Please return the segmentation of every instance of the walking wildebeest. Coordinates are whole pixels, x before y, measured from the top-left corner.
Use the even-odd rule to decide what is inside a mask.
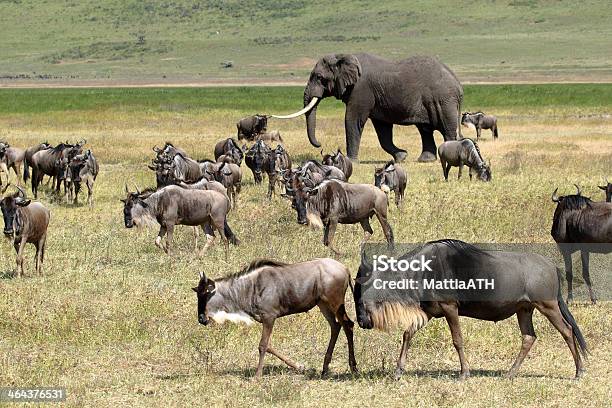
[[[269,170],[269,162],[271,150],[263,141],[259,140],[251,146],[245,153],[245,163],[252,172],[253,174],[255,184],[260,184],[263,180],[263,172]]]
[[[246,117],[237,122],[237,136],[238,140],[246,139],[250,141],[254,140],[256,136],[263,132],[267,131],[267,123],[268,117],[264,115],[257,114],[252,116]]]
[[[354,324],[348,316],[345,309],[344,300],[347,287],[351,284],[350,272],[344,265],[332,259],[325,258],[293,264],[288,264],[267,260],[255,261],[236,274],[230,275],[215,281],[201,273],[198,286],[192,289],[196,292],[198,300],[198,322],[206,326],[211,320],[217,323],[227,321],[250,324],[255,320],[263,325],[262,335],[259,344],[259,358],[255,378],[262,377],[264,357],[267,352],[277,357],[291,368],[304,369],[271,346],[270,340],[275,320],[284,316],[307,312],[317,305],[330,326],[331,334],[323,365],[322,376],[326,375],[341,327],[347,337],[349,356],[349,365],[352,372],[357,372],[357,366],[354,354],[353,333]]]
[[[322,160],[322,164],[336,167],[340,169],[343,173],[347,182],[352,174],[352,164],[351,160],[342,153],[339,148],[336,153],[332,153],[323,155],[323,150],[321,150]]]
[[[420,265],[428,264],[419,272],[412,270],[391,275],[395,279],[411,279],[417,282],[417,288],[412,290],[382,290],[381,281],[392,282],[388,273],[373,268],[368,256],[364,256],[356,278],[354,294],[358,324],[361,328],[387,330],[396,327],[403,329],[403,342],[396,369],[396,379],[400,378],[403,372],[410,343],[414,334],[432,318],[445,318],[449,326],[454,346],[459,356],[461,368],[460,379],[466,379],[470,373],[468,362],[465,357],[459,315],[494,322],[505,320],[516,313],[522,337],[522,347],[508,374],[509,378],[515,375],[536,339],[532,318],[534,308],[541,312],[562,335],[572,354],[576,368],[576,378],[580,378],[584,371],[580,353],[586,358],[587,344],[575,320],[561,296],[557,270],[553,262],[539,255],[519,252],[485,251],[460,241],[452,240],[442,240],[425,244],[421,247],[395,258],[396,262],[420,260]],[[447,281],[475,285],[461,290],[459,283],[451,289],[439,285]],[[493,288],[475,284],[484,281],[493,282]],[[426,287],[426,282],[434,279],[434,287]]]
[[[461,119],[461,123],[464,127],[475,129],[477,134],[477,140],[481,139],[480,138],[482,129],[490,129],[495,140],[498,138],[497,118],[491,115],[486,115],[482,112],[479,111],[474,113],[466,112],[463,113]]]
[[[17,178],[17,184],[22,185],[22,180],[21,167],[24,161],[25,155],[25,151],[19,148],[11,147],[8,143],[0,142],[0,172],[5,172],[7,185],[9,182],[10,170],[12,168]],[[0,177],[0,185],[2,185],[1,175]]]
[[[407,183],[407,176],[405,170],[400,165],[393,162],[394,161],[390,161],[381,168],[375,168],[374,177],[374,185],[386,193],[393,191],[395,195],[395,203],[397,207],[400,207],[403,199]]]
[[[219,157],[223,155],[231,157],[235,163],[239,166],[241,165],[243,157],[243,152],[236,142],[233,138],[227,138],[216,143],[214,150],[214,154],[215,160],[219,161]]]
[[[44,142],[37,145],[27,148],[25,152],[24,163],[24,174],[23,178],[25,183],[30,177],[30,172],[29,168],[31,165],[33,155],[39,151],[48,149],[52,147],[48,142]]]
[[[338,255],[339,253],[333,246],[333,240],[337,224],[351,224],[360,223],[364,231],[364,237],[361,243],[362,248],[373,233],[369,220],[374,214],[378,218],[389,247],[392,248],[394,244],[393,231],[387,220],[387,208],[388,202],[386,194],[373,185],[361,184],[352,184],[336,180],[325,180],[319,185],[313,188],[306,186],[302,179],[294,180],[292,205],[297,213],[297,220],[299,224],[309,224],[316,228],[324,228],[324,234],[323,243]]]
[[[612,203],[602,202],[595,202],[581,195],[580,189],[577,185],[577,195],[557,196],[557,188],[552,195],[552,201],[557,203],[553,218],[551,234],[557,244],[564,259],[566,278],[568,286],[568,303],[573,300],[572,280],[573,276],[571,255],[577,251],[581,252],[582,267],[584,280],[587,286],[592,303],[596,303],[596,297],[592,288],[589,271],[589,253],[612,253]]]
[[[99,172],[99,165],[91,150],[87,150],[84,154],[77,155],[70,161],[68,171],[67,178],[66,178],[69,185],[70,198],[72,199],[72,192],[74,189],[74,204],[78,204],[78,195],[83,181],[87,187],[88,191],[87,203],[91,208],[93,205],[93,186]]]
[[[225,187],[231,203],[231,208],[237,208],[237,197],[241,190],[242,170],[237,164],[233,163],[221,162],[222,163],[217,163],[213,169],[214,179]]]
[[[36,272],[42,277],[42,265],[44,260],[44,256],[48,226],[50,217],[50,211],[39,202],[31,202],[31,200],[27,199],[24,191],[21,187],[17,186],[18,192],[12,195],[2,197],[0,203],[0,208],[2,212],[4,221],[4,234],[12,239],[13,245],[17,253],[16,264],[16,276],[24,276],[23,258],[25,243],[32,243],[36,248]],[[8,184],[2,191],[3,194],[9,186]]]
[[[490,162],[486,163],[481,154],[477,143],[470,139],[465,138],[457,141],[446,141],[439,146],[438,151],[444,175],[446,181],[448,181],[448,177],[451,166],[459,167],[458,180],[461,176],[463,166],[466,165],[470,168],[469,172],[470,180],[472,179],[473,171],[477,172],[477,177],[484,181],[491,181],[492,177]]]
[[[37,199],[38,187],[41,182],[44,174],[55,178],[55,190],[57,194],[59,192],[62,179],[59,178],[59,161],[64,158],[71,159],[76,155],[82,153],[82,147],[85,142],[84,140],[75,145],[65,143],[61,143],[52,148],[41,150],[37,152],[32,156],[32,160],[30,164],[32,167],[32,192]]]
[[[206,190],[185,189],[179,186],[171,185],[157,191],[149,190],[129,192],[126,185],[127,199],[121,200],[124,204],[124,221],[126,228],[159,224],[160,229],[154,244],[170,255],[175,225],[201,226],[207,236],[207,242],[202,251],[203,252],[214,242],[214,230],[218,231],[225,245],[226,257],[228,249],[228,241],[237,246],[238,241],[226,221],[230,206],[228,197],[216,191]],[[162,239],[167,234],[166,245],[162,245]]]
[[[605,179],[606,185],[604,186],[597,186],[606,193],[606,202],[610,203],[611,201],[612,203],[612,183],[609,182],[607,178]]]

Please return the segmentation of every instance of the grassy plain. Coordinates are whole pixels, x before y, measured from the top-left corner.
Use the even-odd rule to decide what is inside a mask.
[[[414,54],[438,55],[464,80],[493,81],[557,80],[608,81],[612,78],[612,10],[609,1],[587,0],[579,2],[548,0],[475,0],[459,3],[451,0],[429,1],[390,0],[382,2],[358,0],[339,0],[332,3],[322,0],[147,0],[107,0],[102,3],[94,0],[2,0],[0,6],[0,80],[11,82],[17,78],[41,84],[56,81],[71,83],[80,81],[125,82],[141,81],[162,83],[203,82],[219,79],[291,80],[305,76],[321,55],[342,52],[371,52],[393,59],[401,59]],[[233,62],[233,68],[224,68],[222,62]]]
[[[0,386],[65,386],[70,406],[338,406],[607,406],[611,400],[612,310],[609,302],[576,305],[571,308],[586,337],[592,352],[585,379],[573,382],[573,361],[561,337],[543,317],[535,313],[537,341],[516,380],[502,378],[520,348],[520,336],[515,318],[495,324],[462,318],[467,353],[473,372],[468,382],[457,382],[458,362],[445,321],[433,321],[415,337],[403,379],[397,383],[391,378],[400,343],[400,333],[356,331],[357,358],[361,375],[349,375],[345,342],[340,336],[332,366],[332,377],[324,381],[318,377],[329,334],[327,325],[318,311],[278,320],[273,337],[276,347],[307,366],[306,374],[295,373],[268,357],[263,380],[252,383],[260,327],[225,326],[204,328],[197,324],[195,294],[189,289],[196,284],[199,270],[215,278],[236,271],[254,258],[268,257],[291,262],[334,255],[321,245],[322,233],[298,225],[290,205],[279,196],[267,201],[264,187],[252,185],[252,175],[246,170],[238,209],[230,214],[229,223],[242,241],[225,262],[222,245],[215,245],[204,257],[193,256],[191,229],[178,227],[175,237],[177,256],[169,259],[154,246],[156,230],[126,230],[122,221],[123,184],[152,185],[155,179],[146,166],[153,154],[151,147],[169,140],[185,148],[194,158],[210,158],[216,140],[235,134],[235,121],[246,114],[288,112],[300,106],[301,88],[215,88],[211,89],[93,89],[0,91],[0,138],[23,147],[47,140],[52,143],[85,138],[101,162],[93,209],[69,206],[45,192],[39,198],[52,210],[44,277],[13,278],[14,252],[7,240],[0,241]],[[549,243],[553,204],[549,197],[554,188],[573,193],[573,182],[581,185],[585,194],[599,200],[603,198],[596,186],[604,175],[612,176],[612,106],[610,85],[549,85],[541,86],[466,86],[465,109],[485,108],[499,117],[500,139],[494,142],[486,131],[480,148],[493,167],[493,182],[444,181],[439,163],[415,163],[421,145],[415,128],[396,127],[396,143],[411,152],[405,166],[410,178],[403,209],[391,207],[390,220],[398,242],[414,242],[451,237],[473,242]],[[344,146],[343,105],[327,99],[320,104],[318,134],[326,151]],[[388,160],[368,123],[352,182],[371,183],[374,165]],[[295,161],[319,155],[306,141],[303,118],[291,121],[271,121],[270,128],[280,130]],[[337,258],[356,273],[361,227],[340,225],[335,239],[345,254]],[[33,271],[33,248],[26,249],[28,274]],[[383,240],[379,225],[373,221],[374,241]],[[347,297],[349,313],[354,316],[353,302]]]

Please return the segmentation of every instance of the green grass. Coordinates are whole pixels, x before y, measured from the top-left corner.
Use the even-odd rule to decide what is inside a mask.
[[[290,204],[278,196],[267,201],[265,186],[255,186],[247,169],[237,211],[231,211],[228,221],[242,242],[225,261],[223,247],[217,243],[202,258],[194,255],[191,229],[177,226],[174,258],[165,255],[153,245],[157,230],[127,230],[122,223],[123,184],[153,185],[154,175],[145,167],[153,155],[151,147],[170,140],[198,158],[212,157],[214,142],[235,133],[235,120],[255,111],[277,110],[287,112],[300,105],[300,88],[209,89],[94,89],[0,91],[0,137],[22,148],[47,139],[52,143],[84,138],[101,162],[101,171],[95,186],[95,208],[70,206],[46,190],[39,199],[52,210],[44,277],[32,277],[34,248],[26,248],[26,278],[12,277],[15,259],[12,247],[5,239],[0,242],[0,386],[66,386],[69,406],[303,406],[307,407],[368,405],[387,406],[608,406],[610,401],[612,308],[608,300],[594,306],[580,304],[570,307],[592,350],[584,380],[572,381],[574,367],[569,351],[558,332],[537,312],[534,321],[538,339],[515,381],[502,378],[521,346],[516,319],[493,323],[461,318],[473,378],[463,383],[456,382],[459,365],[445,321],[433,321],[415,336],[402,381],[392,380],[401,334],[356,330],[356,353],[361,375],[349,375],[345,340],[340,337],[327,381],[318,377],[329,334],[327,325],[318,311],[278,320],[272,339],[276,347],[308,368],[305,374],[294,373],[267,356],[264,379],[253,383],[260,327],[225,326],[201,327],[196,320],[196,298],[190,288],[196,284],[199,270],[215,278],[238,270],[253,258],[266,257],[292,262],[334,255],[321,244],[322,232],[299,226]],[[579,183],[585,194],[599,200],[604,197],[596,186],[612,167],[612,106],[608,85],[466,87],[466,108],[494,107],[486,111],[499,116],[500,139],[494,142],[486,131],[479,148],[493,166],[493,183],[457,181],[455,168],[445,184],[439,163],[416,164],[421,142],[414,127],[396,127],[396,143],[409,151],[407,197],[400,211],[391,203],[389,218],[398,243],[453,238],[476,242],[551,243],[550,228],[554,207],[549,196],[556,186],[563,193],[575,191],[571,183]],[[343,110],[341,104],[323,101],[317,131],[326,152],[344,144]],[[320,152],[307,144],[303,119],[270,122],[271,129],[279,129],[293,158],[317,158]],[[355,166],[352,182],[372,183],[374,166],[389,158],[379,147],[369,123],[362,138],[361,163]],[[356,275],[361,228],[357,226],[338,226],[335,242],[344,254],[338,258]],[[374,220],[372,242],[383,241],[379,224]],[[579,116],[569,96],[578,94]],[[347,295],[349,315],[354,316],[354,305]],[[596,291],[603,283],[593,278]]]
[[[232,1],[196,0],[104,1],[49,1],[17,0],[0,2],[0,75],[13,77],[21,74],[32,81],[44,74],[60,80],[148,81],[171,82],[219,79],[294,79],[304,77],[321,55],[333,52],[373,52],[396,60],[414,54],[437,55],[457,72],[462,79],[515,81],[534,78],[561,79],[610,79],[612,74],[611,9],[608,3],[594,0],[577,3],[551,0],[531,1],[472,1],[460,4],[449,0],[431,2],[394,0],[382,2],[366,2],[361,0],[321,1],[286,0],[281,3],[267,0]],[[232,69],[222,68],[223,61],[233,61]]]

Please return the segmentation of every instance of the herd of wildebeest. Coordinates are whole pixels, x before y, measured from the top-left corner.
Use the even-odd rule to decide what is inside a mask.
[[[275,318],[308,311],[317,305],[332,329],[323,367],[325,375],[341,328],[347,337],[350,370],[357,371],[353,342],[354,325],[345,309],[345,291],[350,287],[354,295],[357,319],[360,327],[386,330],[396,326],[404,329],[403,341],[395,375],[401,376],[412,336],[431,319],[444,317],[448,322],[461,365],[461,379],[469,375],[458,317],[465,316],[492,321],[502,320],[517,314],[523,345],[508,375],[515,374],[536,338],[531,314],[537,309],[548,318],[565,339],[574,359],[577,378],[584,372],[582,358],[587,352],[586,342],[561,295],[557,269],[550,260],[533,254],[481,250],[457,240],[440,240],[422,245],[421,253],[435,250],[437,261],[443,263],[450,277],[455,276],[457,259],[481,264],[484,258],[492,274],[511,276],[518,289],[497,302],[424,301],[409,304],[399,298],[378,302],[364,298],[360,290],[362,284],[377,275],[370,265],[362,263],[354,282],[348,269],[336,260],[327,258],[292,264],[269,260],[255,260],[238,273],[214,280],[201,273],[198,285],[193,288],[198,298],[198,321],[203,324],[227,321],[249,323],[256,321],[263,325],[256,376],[261,377],[265,353],[271,353],[292,368],[303,368],[271,346],[270,338]],[[240,241],[229,225],[231,211],[239,206],[244,164],[252,173],[255,185],[267,178],[267,198],[278,193],[289,200],[299,223],[323,229],[323,244],[337,254],[334,237],[338,224],[360,224],[364,232],[362,247],[374,232],[369,221],[376,215],[389,248],[394,246],[393,230],[387,216],[391,192],[397,207],[401,207],[408,181],[407,173],[400,163],[393,160],[374,170],[372,184],[349,183],[354,163],[339,150],[294,166],[279,131],[267,131],[267,115],[255,115],[238,121],[238,141],[232,137],[219,141],[214,147],[214,160],[195,160],[183,149],[167,141],[163,147],[153,147],[155,155],[148,167],[155,173],[156,187],[130,191],[126,183],[123,212],[125,227],[160,226],[155,245],[171,254],[174,228],[178,225],[193,226],[196,251],[201,227],[207,240],[200,253],[205,252],[219,235],[228,255],[230,244],[239,245]],[[23,256],[25,244],[32,243],[36,248],[36,270],[41,276],[50,212],[42,203],[28,199],[24,182],[31,178],[31,191],[35,199],[46,175],[54,193],[59,197],[63,184],[65,201],[76,204],[82,183],[88,188],[88,204],[93,207],[93,187],[100,168],[92,150],[85,148],[86,140],[72,144],[67,142],[52,146],[45,142],[24,150],[0,142],[0,168],[6,175],[0,205],[4,220],[4,234],[11,240],[17,252],[16,276],[24,275]],[[579,243],[612,243],[612,184],[606,181],[604,201],[598,202],[581,195],[580,188],[575,195],[558,196],[556,189],[551,198],[556,204],[551,233],[563,253],[568,289],[568,302],[572,300],[571,252],[582,251],[583,275],[593,303],[597,300],[591,286],[588,266],[589,254]],[[467,138],[444,141],[437,149],[444,177],[447,182],[450,168],[468,166],[470,178],[492,181],[490,163],[484,160],[477,141]],[[497,118],[478,112],[462,114],[461,124],[476,129],[478,139],[482,129],[490,129],[494,138],[498,137]],[[10,168],[17,175],[16,192],[7,195]]]

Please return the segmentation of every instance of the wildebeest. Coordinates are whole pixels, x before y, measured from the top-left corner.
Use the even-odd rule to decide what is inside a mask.
[[[347,182],[352,174],[352,164],[351,160],[342,153],[339,148],[336,153],[332,153],[323,155],[323,151],[321,151],[322,159],[322,164],[336,167],[340,169],[343,173]]]
[[[5,172],[7,185],[9,182],[9,170],[12,168],[17,178],[17,184],[21,186],[22,182],[21,167],[24,161],[25,155],[25,151],[15,147],[11,147],[8,143],[0,142],[0,172]],[[1,175],[0,177],[0,185],[2,184]]]
[[[267,124],[268,116],[259,114],[243,118],[237,122],[237,136],[238,140],[246,139],[251,141],[255,139],[256,136],[263,132],[267,131]]]
[[[269,179],[268,198],[271,198],[275,191],[275,185],[284,186],[285,184],[279,174],[282,175],[291,169],[291,159],[289,155],[282,145],[278,144],[276,148],[269,153],[268,166],[268,171],[267,171]]]
[[[26,243],[32,243],[36,248],[36,272],[42,277],[42,266],[44,259],[45,248],[47,235],[47,230],[50,218],[50,211],[39,202],[31,202],[31,200],[27,199],[24,190],[17,186],[18,191],[12,195],[2,197],[0,203],[0,208],[2,212],[4,221],[4,234],[12,239],[13,245],[17,253],[16,264],[16,276],[24,276],[24,270],[23,263],[24,259],[23,254]],[[3,195],[9,185],[7,185],[2,191]]]
[[[184,149],[174,146],[173,143],[166,141],[164,147],[160,149],[156,146],[153,147],[153,151],[156,153],[157,157],[162,159],[166,156],[171,158],[175,156],[176,154],[180,154],[186,157],[189,156]]]
[[[301,164],[299,171],[301,176],[311,181],[315,186],[326,180],[335,180],[346,181],[346,177],[342,170],[334,166],[322,164],[314,160],[309,160]]]
[[[160,154],[153,162],[154,166],[147,166],[156,173],[156,179],[158,188],[174,184],[180,180],[190,183],[199,180],[203,174],[201,164],[178,151],[171,148],[168,154]]]
[[[471,180],[474,170],[479,179],[485,181],[491,181],[492,177],[490,162],[485,162],[481,154],[477,143],[468,138],[457,141],[447,141],[439,145],[438,152],[444,175],[446,181],[448,181],[448,177],[451,166],[459,167],[458,180],[461,176],[463,166],[466,165],[470,168],[469,175]]]
[[[226,191],[231,203],[232,208],[237,208],[237,197],[241,190],[242,170],[237,164],[233,163],[222,162],[216,164],[213,168],[214,179],[225,187]]]
[[[74,203],[78,205],[78,195],[80,191],[82,182],[84,182],[88,190],[88,195],[87,199],[89,207],[93,206],[93,191],[94,183],[99,172],[99,163],[89,148],[85,153],[76,155],[69,163],[67,178],[69,185],[70,198],[72,198],[72,192],[74,189]]]
[[[344,303],[345,292],[351,281],[350,272],[344,265],[332,259],[325,258],[294,264],[289,264],[268,260],[256,260],[239,272],[217,280],[209,279],[201,272],[198,286],[192,289],[196,292],[198,301],[198,322],[206,326],[211,320],[217,323],[227,321],[250,324],[255,320],[263,325],[262,335],[259,344],[259,358],[255,378],[261,378],[266,351],[275,356],[292,368],[302,370],[303,368],[279,352],[271,346],[270,340],[275,320],[284,316],[306,312],[317,305],[331,327],[331,334],[323,364],[322,375],[326,375],[341,327],[347,337],[349,356],[349,365],[352,372],[357,372],[357,366],[354,354],[353,335],[354,324],[347,315]]]
[[[403,199],[407,183],[407,176],[405,170],[400,165],[393,162],[394,161],[390,161],[381,168],[375,168],[374,175],[374,185],[387,193],[393,191],[395,195],[395,203],[397,207],[400,207]]]
[[[127,196],[125,200],[121,200],[124,204],[124,221],[126,228],[159,224],[160,229],[154,244],[169,254],[171,253],[171,245],[175,225],[201,226],[207,236],[207,242],[202,251],[206,250],[214,241],[214,230],[218,231],[225,245],[227,255],[228,241],[235,245],[239,242],[227,223],[227,213],[229,212],[230,204],[228,197],[216,191],[208,190],[185,189],[179,186],[171,185],[157,191],[149,190],[130,192],[126,190]],[[167,234],[166,244],[162,245],[162,239]]]
[[[24,163],[24,174],[23,178],[25,183],[30,177],[30,172],[29,168],[31,165],[32,160],[32,156],[39,151],[51,148],[52,146],[48,142],[44,142],[37,145],[27,148],[25,152]]]
[[[260,140],[267,143],[274,142],[278,142],[282,143],[284,142],[278,130],[274,130],[272,131],[259,133],[256,137],[255,135],[255,140]]]
[[[516,313],[522,337],[522,347],[507,375],[511,377],[515,375],[534,342],[536,337],[532,321],[533,309],[539,310],[561,334],[571,351],[576,367],[576,378],[580,378],[584,371],[581,353],[586,356],[587,344],[575,320],[561,296],[556,266],[551,261],[539,255],[519,252],[485,251],[460,241],[452,240],[442,240],[428,243],[400,256],[395,256],[396,262],[420,260],[427,268],[391,274],[372,267],[369,256],[364,256],[356,278],[354,293],[358,325],[365,329],[375,328],[385,330],[398,327],[404,330],[402,348],[397,362],[396,379],[400,378],[403,372],[410,343],[414,334],[432,318],[445,318],[449,326],[454,346],[459,356],[461,368],[460,379],[466,379],[470,373],[469,366],[465,357],[459,315],[494,322],[507,319]],[[418,282],[413,290],[385,290],[381,283],[406,278]],[[456,283],[454,287],[446,288],[446,281]],[[426,286],[426,282],[433,279],[435,286]],[[484,286],[483,282],[492,282],[492,286]]]
[[[611,201],[612,203],[612,183],[609,182],[607,178],[606,179],[606,185],[604,186],[597,186],[606,193],[606,202],[610,203]]]
[[[269,162],[271,150],[263,141],[259,140],[251,146],[245,153],[245,163],[249,169],[251,169],[256,184],[260,184],[263,180],[263,172],[269,170]]]
[[[486,115],[482,112],[479,111],[474,113],[466,112],[463,113],[461,119],[461,124],[466,127],[475,129],[477,134],[477,141],[480,138],[482,129],[491,129],[494,139],[498,138],[497,118],[492,115]]]
[[[581,251],[583,277],[589,291],[591,302],[596,303],[596,297],[592,288],[589,271],[589,253],[608,253],[612,252],[612,203],[602,202],[595,202],[581,195],[580,189],[577,185],[577,195],[557,196],[558,188],[554,191],[551,198],[557,205],[554,213],[551,231],[552,238],[557,242],[560,251],[564,259],[566,278],[568,286],[568,303],[573,300],[572,280],[573,276],[571,255],[577,251]]]
[[[59,177],[60,164],[60,160],[66,158],[70,160],[76,155],[82,153],[82,147],[85,142],[84,140],[74,145],[66,143],[61,143],[54,147],[47,149],[41,150],[33,154],[30,164],[32,168],[32,192],[37,199],[38,187],[41,182],[44,175],[47,175],[56,178],[55,183],[55,191],[59,193],[61,182],[65,181]]]
[[[236,142],[233,138],[228,138],[218,142],[215,146],[214,150],[214,154],[215,160],[219,161],[219,157],[223,155],[227,156],[232,158],[235,163],[240,166],[242,162],[243,156],[243,152]]]
[[[336,253],[340,253],[333,246],[333,240],[337,224],[351,224],[360,223],[364,231],[364,237],[360,245],[365,244],[373,233],[369,220],[374,214],[378,218],[389,247],[392,248],[394,244],[393,231],[387,220],[387,198],[384,192],[372,185],[362,184],[352,184],[336,180],[326,180],[314,188],[309,187],[299,179],[294,181],[292,205],[297,213],[297,220],[299,224],[309,224],[316,228],[324,228],[324,234],[323,243]]]

